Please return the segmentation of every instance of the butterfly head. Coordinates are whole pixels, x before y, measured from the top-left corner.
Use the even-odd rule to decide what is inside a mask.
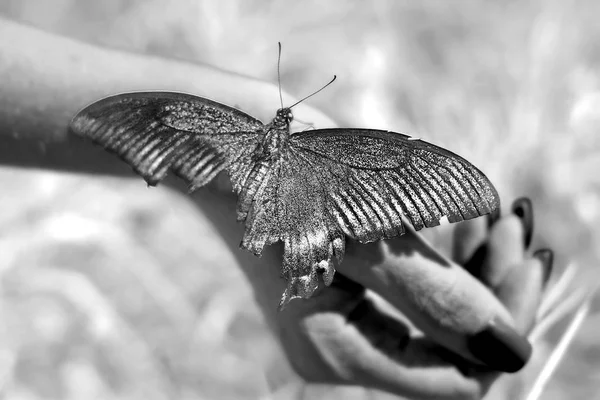
[[[273,121],[273,125],[280,127],[289,126],[293,120],[293,116],[292,112],[290,108],[282,108],[278,110],[277,111],[276,116]]]

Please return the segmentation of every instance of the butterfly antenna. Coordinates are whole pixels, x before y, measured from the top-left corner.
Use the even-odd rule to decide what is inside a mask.
[[[280,67],[282,47],[281,42],[278,42],[278,57],[277,68],[278,84],[281,107],[282,108],[284,108],[283,103],[281,87]]]
[[[335,75],[334,75],[331,81],[330,81],[325,85],[318,90],[307,96],[298,101],[292,105],[287,108],[291,108],[305,100],[315,95],[330,85],[336,80],[337,76]]]

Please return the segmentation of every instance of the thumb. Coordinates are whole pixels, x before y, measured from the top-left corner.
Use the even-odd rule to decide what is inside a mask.
[[[438,254],[419,236],[409,228],[406,234],[396,239],[356,247],[356,251],[341,264],[338,270],[357,282],[379,294],[402,312],[422,331],[431,339],[467,359],[499,371],[513,372],[522,368],[530,357],[531,347],[526,338],[515,330],[513,320],[509,312],[489,289],[461,267]]]

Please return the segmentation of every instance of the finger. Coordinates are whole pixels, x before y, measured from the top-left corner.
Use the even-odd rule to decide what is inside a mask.
[[[476,242],[478,245],[467,260],[459,263],[473,275],[489,286],[500,279],[493,275],[497,272],[490,268],[490,263],[485,262],[489,257],[489,248],[487,240],[481,239],[478,243],[476,239],[471,239],[466,239],[472,243],[463,244],[462,247],[473,247]],[[519,237],[523,237],[524,248],[528,248],[533,232],[533,214],[530,200],[526,198],[521,198],[512,203],[511,213],[518,217],[522,224],[522,232],[518,233]],[[488,229],[492,229],[499,218],[494,219],[488,218]],[[477,233],[478,237],[489,234],[480,227]],[[467,250],[462,250],[461,258],[469,254]],[[455,234],[455,243],[461,241],[461,237]],[[461,244],[454,244],[460,249]]]
[[[531,348],[526,339],[514,330],[512,318],[493,293],[461,267],[443,258],[409,228],[406,234],[397,239],[368,245],[358,246],[338,268],[345,275],[382,296],[400,310],[429,337],[467,359],[484,364],[499,371],[514,371],[520,369],[530,356]],[[496,357],[501,353],[506,357]]]
[[[489,230],[497,220],[488,217],[486,225],[480,218],[474,220],[464,221],[468,224],[455,231],[453,239],[454,251],[454,260],[473,276],[481,280],[486,259],[488,256],[488,248],[486,240]]]
[[[473,255],[485,240],[488,230],[486,221],[482,218],[475,218],[475,219],[464,221],[457,224],[453,232],[453,237],[452,258],[458,265],[465,265],[467,261],[473,257]]]
[[[531,239],[527,237],[527,231],[531,232],[533,224],[528,215],[532,215],[530,203],[524,207],[525,211],[519,211],[518,200],[513,207],[514,215],[504,219],[496,226],[486,245],[492,248],[495,252],[499,252],[503,249],[513,249],[514,254],[501,258],[496,258],[496,264],[492,261],[484,263],[487,267],[483,270],[497,279],[488,278],[493,284],[493,290],[498,298],[510,312],[515,322],[515,329],[522,333],[528,333],[535,323],[535,318],[542,296],[543,291],[552,270],[553,253],[549,250],[542,250],[535,252],[533,258],[518,256],[522,248],[526,248]],[[491,373],[486,369],[467,367],[469,376],[477,377],[486,388],[499,376],[495,373]],[[516,217],[527,222],[518,224],[515,221]],[[511,238],[507,244],[506,240],[507,237]],[[522,246],[518,244],[520,237]]]
[[[488,252],[486,240],[489,230],[500,218],[500,210],[498,209],[492,213],[485,216],[485,218],[478,218],[461,222],[456,226],[453,236],[453,260],[457,263],[462,266],[473,275],[478,278],[480,278],[483,262],[487,257]]]
[[[496,294],[513,316],[517,331],[529,333],[535,323],[535,317],[541,301],[543,292],[552,272],[553,264],[553,251],[546,249],[535,251],[532,258],[525,259],[518,267],[511,269],[504,280],[496,289]],[[469,376],[476,378],[481,383],[483,388],[488,388],[498,376],[498,374],[477,368],[467,367],[466,370]]]
[[[446,357],[448,352],[429,339],[411,337],[407,326],[384,312],[368,299],[363,298],[359,303],[354,303],[352,308],[342,313],[335,313],[329,308],[320,312],[312,312],[300,318],[295,317],[292,321],[301,321],[301,328],[295,329],[305,336],[296,339],[296,343],[302,342],[308,336],[316,348],[316,354],[331,368],[320,368],[318,376],[305,370],[301,375],[310,381],[350,384],[376,388],[413,399],[459,399],[482,398],[484,385],[477,378],[464,376],[456,367],[451,357]],[[323,292],[323,296],[344,297],[332,295],[340,288],[335,287]],[[289,357],[301,364],[305,351],[297,357]],[[302,366],[295,366],[301,370]]]
[[[511,207],[512,213],[498,222],[490,229],[488,241],[474,255],[466,264],[469,271],[477,270],[475,276],[487,285],[494,288],[502,282],[512,268],[516,266],[523,260],[524,254],[530,243],[533,231],[533,212],[530,200],[526,198],[520,198],[515,201]],[[485,252],[480,251],[483,247]]]
[[[529,332],[535,321],[535,316],[542,297],[543,291],[552,271],[553,263],[553,252],[547,249],[543,249],[535,252],[532,258],[527,259],[517,268],[511,269],[504,281],[496,288],[496,294],[500,300],[510,312],[514,319],[516,327],[521,332]]]
[[[534,226],[534,220],[533,207],[530,199],[526,197],[522,197],[517,199],[514,201],[511,209],[512,213],[516,215],[520,219],[523,226],[523,234],[524,248],[528,249],[530,245],[532,239]]]

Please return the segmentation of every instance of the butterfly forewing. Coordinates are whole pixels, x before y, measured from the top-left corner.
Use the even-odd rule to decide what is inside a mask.
[[[360,241],[370,241],[393,236],[404,231],[400,214],[406,215],[416,229],[438,225],[441,217],[445,216],[453,223],[493,212],[499,207],[499,197],[493,186],[481,171],[459,156],[449,151],[421,140],[413,140],[408,136],[393,132],[357,129],[325,129],[292,134],[290,141],[290,146],[310,164],[321,165],[319,180],[328,186],[327,195],[335,208],[334,212],[340,229],[351,233]]]
[[[234,186],[239,190],[238,182],[251,166],[250,156],[263,133],[264,125],[258,120],[236,109],[210,100],[187,94],[171,92],[139,92],[112,96],[99,101],[80,111],[72,121],[71,128],[76,134],[87,137],[108,150],[117,154],[150,184],[154,185],[163,179],[169,169],[185,180],[193,191],[207,183],[224,169],[229,170]]]

